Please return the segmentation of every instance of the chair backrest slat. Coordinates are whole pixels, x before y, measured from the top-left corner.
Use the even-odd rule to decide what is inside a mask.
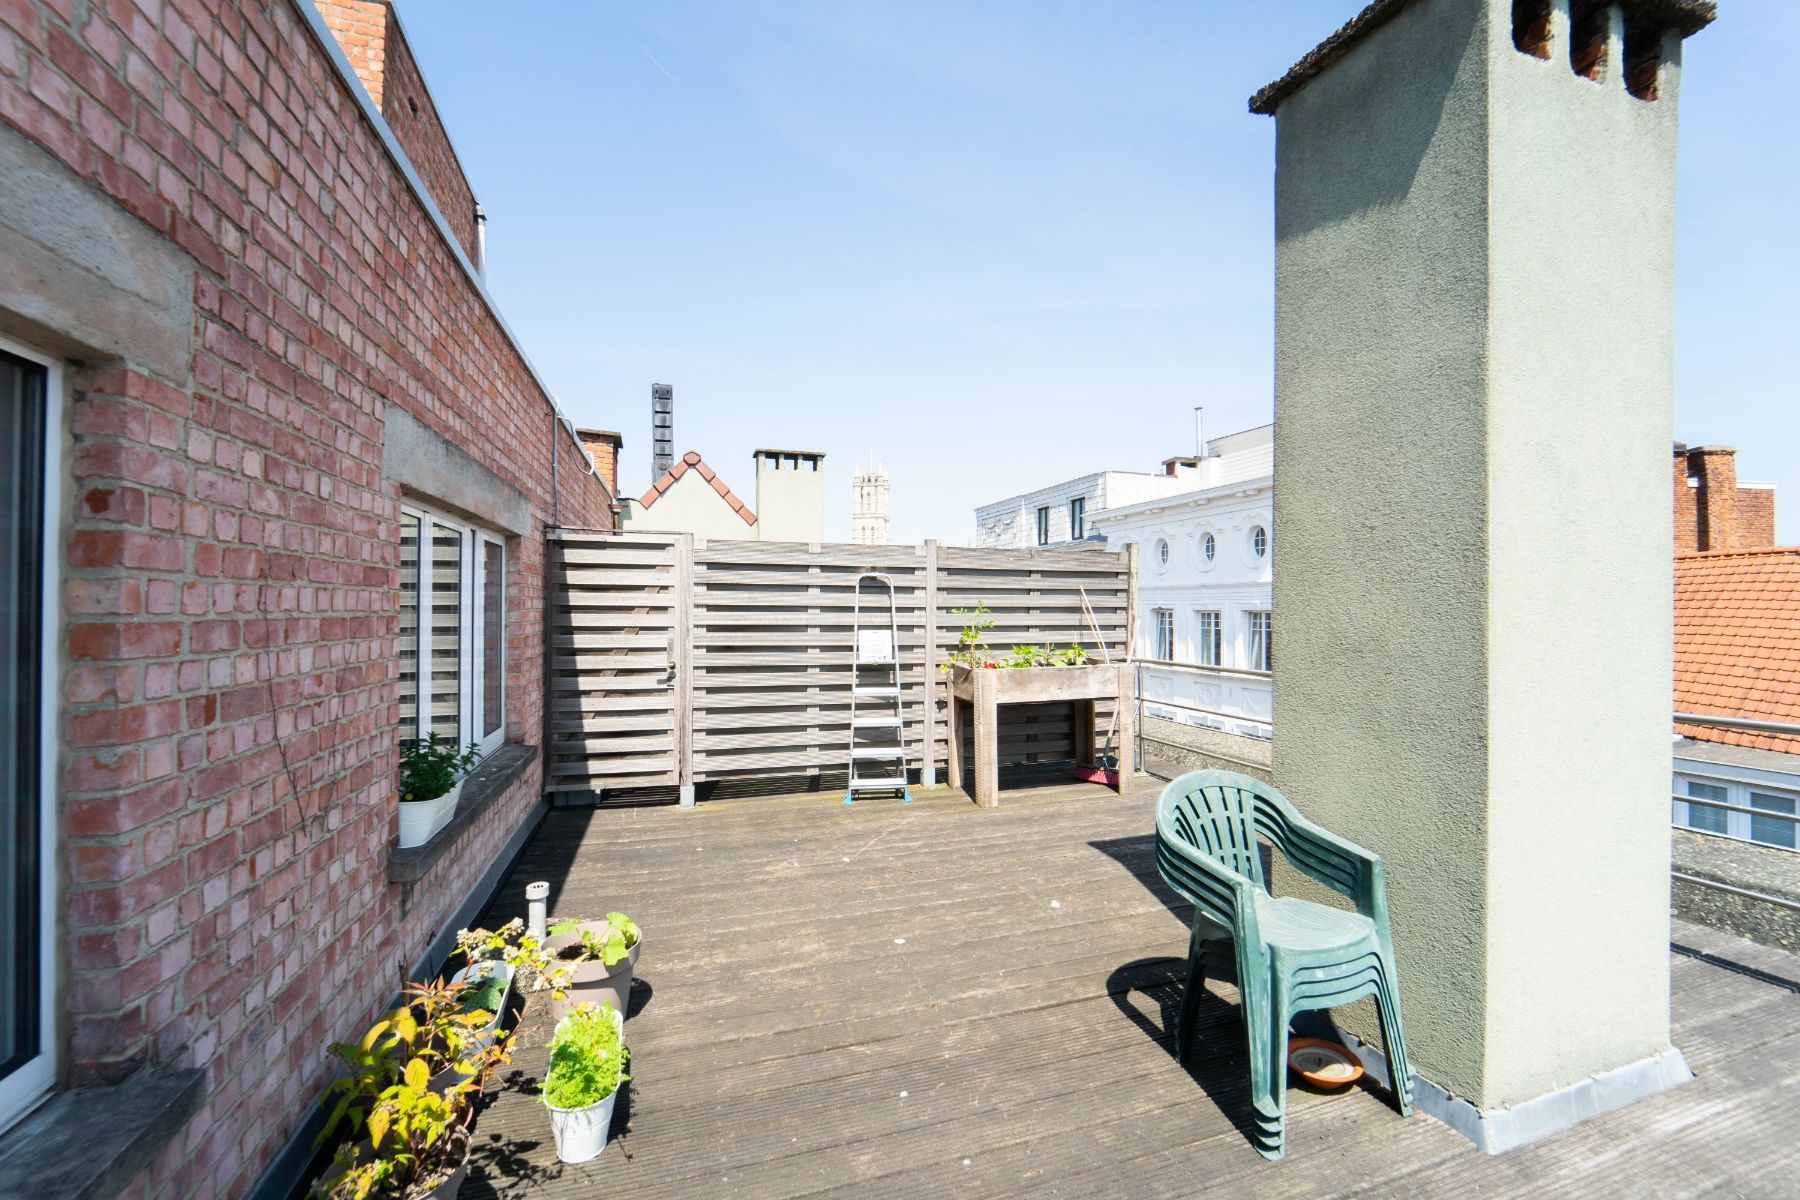
[[[1355,900],[1360,868],[1358,862],[1337,845],[1320,838],[1301,821],[1290,803],[1273,787],[1252,777],[1224,771],[1197,771],[1176,780],[1163,792],[1158,811],[1166,811],[1173,834],[1196,852],[1253,881],[1259,889],[1267,890],[1258,844],[1259,835],[1301,871],[1341,894]],[[1171,885],[1189,891],[1163,870]],[[1159,863],[1175,856],[1159,854]]]

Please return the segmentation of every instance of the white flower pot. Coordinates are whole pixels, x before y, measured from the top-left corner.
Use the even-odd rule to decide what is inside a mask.
[[[463,782],[460,778],[444,795],[430,800],[418,801],[400,801],[399,806],[399,848],[408,848],[422,845],[447,824],[455,811]]]
[[[610,1125],[618,1092],[612,1094],[594,1104],[578,1109],[561,1109],[548,1105],[559,1160],[565,1163],[583,1163],[600,1155],[609,1138]]]

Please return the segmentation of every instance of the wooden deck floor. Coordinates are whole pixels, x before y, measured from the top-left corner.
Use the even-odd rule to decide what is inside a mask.
[[[723,803],[698,809],[558,810],[549,816],[495,905],[494,921],[522,912],[525,882],[550,879],[553,915],[628,910],[647,932],[628,1034],[634,1057],[612,1144],[592,1164],[559,1166],[535,1083],[544,1061],[544,1004],[527,1005],[511,1076],[481,1117],[468,1197],[1091,1196],[1794,1196],[1800,1156],[1793,1132],[1800,1113],[1800,959],[1696,927],[1678,924],[1672,954],[1676,1037],[1698,1080],[1506,1156],[1490,1158],[1426,1115],[1402,1120],[1377,1092],[1290,1096],[1288,1160],[1274,1165],[1256,1156],[1236,1124],[1247,1116],[1244,1056],[1232,989],[1213,983],[1200,1048],[1187,1068],[1173,1061],[1165,1032],[1178,999],[1186,911],[1156,880],[1150,834],[1155,780],[1125,798],[1082,785],[1006,793],[1001,809],[981,811],[953,792],[923,793],[912,807],[870,800],[846,810],[830,796]]]

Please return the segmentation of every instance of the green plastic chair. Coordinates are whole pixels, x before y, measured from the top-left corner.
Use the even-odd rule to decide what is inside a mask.
[[[1378,1007],[1390,1080],[1402,1116],[1411,1114],[1411,1078],[1402,1037],[1399,998],[1381,858],[1306,821],[1280,793],[1260,780],[1234,772],[1207,770],[1182,775],[1165,787],[1157,806],[1157,864],[1165,881],[1195,906],[1183,1000],[1175,1033],[1177,1058],[1186,1058],[1210,960],[1234,964],[1249,1048],[1256,1147],[1264,1157],[1278,1160],[1284,1156],[1288,1025],[1294,1013],[1335,1007],[1373,993]],[[1258,836],[1272,844],[1292,866],[1355,903],[1355,913],[1268,892],[1258,849]]]

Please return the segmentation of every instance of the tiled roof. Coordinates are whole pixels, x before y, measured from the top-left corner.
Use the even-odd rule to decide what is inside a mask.
[[[703,460],[699,452],[689,451],[650,486],[639,501],[647,509],[683,475],[691,469],[695,470],[744,521],[748,525],[755,525],[757,516]]]
[[[1800,723],[1800,547],[1676,555],[1675,566],[1675,658],[1674,703],[1675,711]],[[1679,725],[1677,731],[1699,740],[1791,752],[1800,751],[1800,737]]]

